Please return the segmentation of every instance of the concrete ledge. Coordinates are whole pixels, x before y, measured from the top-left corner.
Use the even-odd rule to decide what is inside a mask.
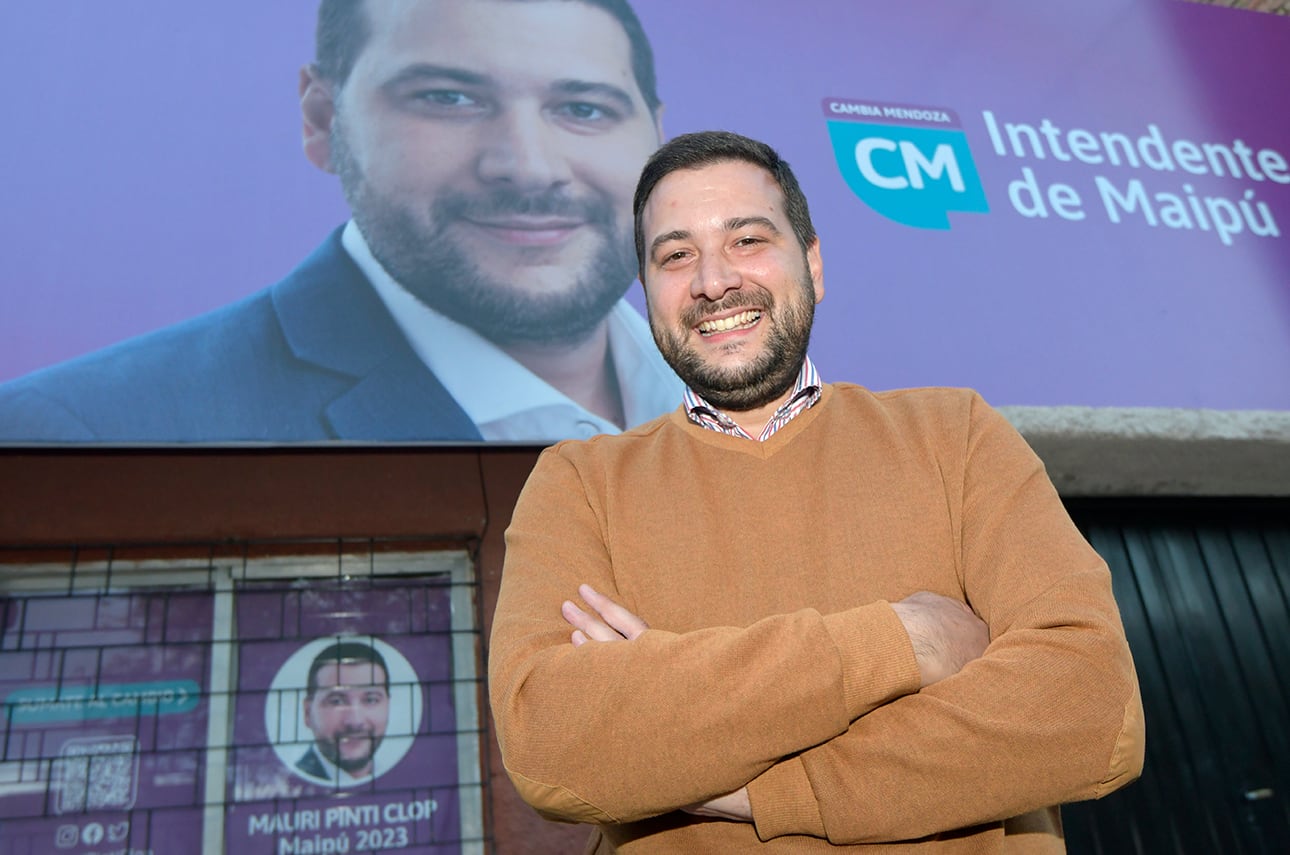
[[[1290,411],[1224,411],[1193,409],[1059,407],[1012,407],[999,408],[1041,457],[1055,486],[1064,497],[1145,496],[1290,496]]]

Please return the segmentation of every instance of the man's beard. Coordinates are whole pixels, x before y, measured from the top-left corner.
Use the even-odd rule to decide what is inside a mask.
[[[794,385],[807,352],[815,305],[813,283],[807,275],[799,283],[800,289],[778,307],[771,294],[760,286],[733,291],[717,302],[694,305],[684,312],[676,329],[667,329],[652,316],[650,320],[651,332],[665,360],[689,387],[706,401],[719,409],[738,412],[756,409],[775,401]],[[761,323],[771,323],[763,350],[750,362],[737,369],[707,364],[699,353],[686,343],[688,333],[705,318],[739,308],[760,306],[764,313]]]
[[[395,281],[430,308],[470,328],[497,344],[577,344],[593,333],[637,276],[634,241],[631,231],[617,228],[618,217],[611,199],[601,193],[575,198],[559,191],[524,192],[500,186],[477,194],[446,192],[427,202],[430,226],[423,225],[412,212],[373,192],[345,143],[338,126],[332,132],[332,165],[339,177],[354,217],[374,256]],[[524,281],[505,282],[489,277],[446,232],[462,216],[486,220],[512,214],[566,217],[582,220],[601,237],[596,251],[579,270],[568,270],[569,284],[555,293],[531,293]]]
[[[319,748],[328,761],[348,774],[353,775],[369,767],[373,762],[375,754],[381,742],[381,738],[372,731],[368,730],[345,732],[331,739],[318,741]],[[341,747],[341,740],[355,737],[364,737],[368,740],[369,748],[363,755],[355,757],[347,757],[342,754]]]

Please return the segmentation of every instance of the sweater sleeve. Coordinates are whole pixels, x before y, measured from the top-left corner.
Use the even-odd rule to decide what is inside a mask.
[[[503,762],[522,797],[548,818],[595,823],[628,822],[656,815],[736,790],[784,757],[842,734],[857,716],[919,687],[918,669],[908,637],[890,605],[881,600],[826,617],[811,609],[768,617],[745,627],[713,627],[680,633],[651,629],[632,641],[573,645],[559,606],[584,582],[615,597],[613,565],[594,488],[556,446],[542,455],[520,497],[507,536],[507,552],[489,649],[489,691]]]
[[[975,397],[958,478],[945,478],[950,507],[958,507],[958,569],[969,604],[990,626],[991,642],[985,654],[954,676],[876,710],[854,722],[845,734],[778,764],[748,785],[759,836],[766,839],[789,833],[823,836],[835,843],[903,840],[1007,818],[1066,802],[1100,797],[1138,777],[1143,763],[1144,723],[1136,677],[1105,565],[1072,524],[1037,458],[1001,416]]]

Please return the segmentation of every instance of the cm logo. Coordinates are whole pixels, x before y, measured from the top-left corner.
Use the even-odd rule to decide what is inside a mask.
[[[847,121],[828,121],[828,127],[838,166],[847,184],[865,204],[889,219],[913,227],[944,230],[950,229],[948,211],[987,213],[989,208],[964,132],[958,129]]]

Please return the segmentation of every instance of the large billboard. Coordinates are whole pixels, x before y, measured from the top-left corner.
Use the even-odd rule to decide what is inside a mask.
[[[771,142],[798,171],[821,236],[827,295],[819,309],[810,351],[825,378],[878,387],[972,385],[997,405],[1290,410],[1290,89],[1273,85],[1290,50],[1290,19],[1172,0],[1090,0],[1076,4],[925,0],[878,5],[835,0],[771,12],[732,1],[639,3],[643,34],[606,6],[578,2],[369,4],[372,20],[335,19],[313,70],[316,3],[188,5],[139,0],[126,6],[78,0],[69,5],[5,4],[3,30],[21,35],[0,58],[12,88],[0,153],[0,224],[10,250],[0,287],[0,443],[542,441],[621,429],[676,407],[679,384],[652,348],[630,244],[630,196],[640,165],[658,141],[687,131],[723,127]]]

